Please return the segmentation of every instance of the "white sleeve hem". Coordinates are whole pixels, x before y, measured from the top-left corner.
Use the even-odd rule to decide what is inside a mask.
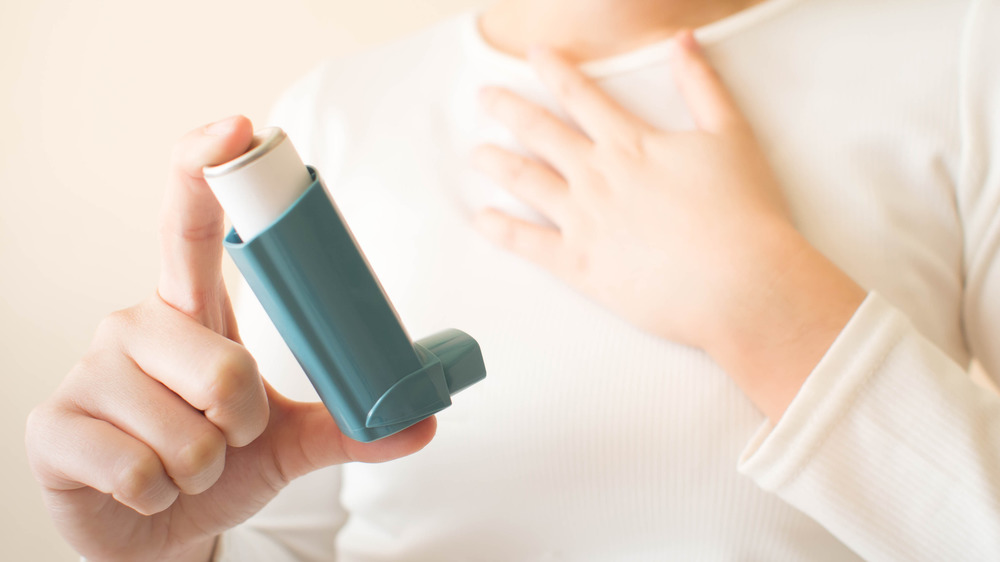
[[[780,421],[759,431],[742,455],[738,469],[758,485],[814,519],[863,558],[870,560],[1000,560],[1000,478],[994,468],[1000,465],[1000,398],[973,383],[965,367],[920,333],[904,315],[876,293],[871,293],[810,375]]]
[[[879,294],[871,292],[849,321],[809,376],[777,424],[767,421],[756,432],[741,455],[738,467],[740,472],[753,478],[764,490],[775,491],[792,479],[810,459],[836,425],[847,413],[868,380],[880,367],[900,336],[899,322],[907,322]]]

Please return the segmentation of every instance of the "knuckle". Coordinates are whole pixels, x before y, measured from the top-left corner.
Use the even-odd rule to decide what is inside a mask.
[[[175,479],[194,479],[217,466],[220,460],[224,458],[226,447],[226,440],[218,431],[205,431],[197,437],[187,442],[178,453],[171,472]]]
[[[546,130],[548,123],[548,115],[546,111],[536,106],[531,105],[523,108],[518,113],[518,119],[517,126],[524,134],[535,135]]]
[[[655,142],[653,132],[640,123],[619,127],[609,136],[608,141],[595,151],[594,164],[598,169],[606,171],[618,171],[624,168],[633,168],[658,153],[655,146],[650,146]]]
[[[179,225],[176,223],[165,220],[161,222],[160,231],[161,238],[166,239],[176,238],[181,241],[190,242],[201,242],[222,237],[225,225],[224,218],[219,218],[205,221],[196,225]]]
[[[95,341],[104,343],[121,339],[129,330],[134,329],[136,322],[136,312],[132,309],[123,309],[111,313],[102,319],[98,325],[95,337]]]
[[[113,496],[121,502],[142,509],[151,509],[156,503],[157,496],[162,496],[165,488],[163,467],[154,452],[150,451],[133,458],[130,462],[119,468],[114,477],[113,488]]]
[[[633,161],[639,161],[645,159],[648,151],[646,135],[642,131],[629,130],[619,135],[615,143],[615,147],[620,156],[622,156]]]
[[[29,413],[26,419],[25,431],[27,436],[33,436],[40,432],[44,432],[44,429],[47,424],[47,420],[50,416],[49,410],[44,403],[32,409]]]
[[[113,358],[121,355],[117,349],[105,345],[101,345],[89,350],[77,363],[71,373],[85,379],[89,379],[99,373],[106,373],[108,365],[113,363]]]
[[[511,186],[516,187],[523,187],[528,180],[529,173],[531,169],[531,163],[527,157],[520,155],[512,155],[509,159],[507,165],[507,179]]]
[[[210,373],[208,386],[206,390],[208,403],[219,406],[228,406],[239,402],[256,383],[257,373],[257,365],[251,354],[241,347],[234,347],[217,357]]]
[[[48,441],[47,437],[50,433],[55,417],[51,408],[44,404],[36,407],[30,411],[26,420],[25,431],[25,443],[28,458],[33,468],[44,443]]]

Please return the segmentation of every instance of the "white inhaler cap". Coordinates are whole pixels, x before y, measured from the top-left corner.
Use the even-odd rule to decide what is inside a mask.
[[[202,168],[205,178],[242,241],[249,241],[268,228],[304,193],[313,182],[311,175],[283,130],[276,127],[268,127],[256,132],[247,151],[235,159],[220,165]]]

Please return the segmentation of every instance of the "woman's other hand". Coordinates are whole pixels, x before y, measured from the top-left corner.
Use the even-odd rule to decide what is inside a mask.
[[[541,226],[489,209],[478,215],[480,230],[503,247],[532,260],[639,327],[660,337],[704,349],[726,370],[766,415],[778,419],[805,379],[865,297],[865,292],[817,251],[793,228],[778,182],[744,117],[689,31],[676,37],[672,63],[675,79],[695,121],[696,130],[672,132],[657,130],[628,112],[558,54],[542,47],[531,52],[532,65],[582,132],[514,94],[499,88],[484,88],[481,100],[487,112],[506,126],[538,159],[527,158],[489,144],[474,154],[475,164],[521,199],[550,218],[557,228]]]

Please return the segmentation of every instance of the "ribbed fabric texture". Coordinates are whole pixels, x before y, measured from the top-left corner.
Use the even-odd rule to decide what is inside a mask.
[[[752,443],[740,468],[762,486],[795,505],[803,505],[833,533],[849,541],[858,553],[871,560],[994,560],[1000,555],[1000,521],[998,517],[1000,484],[1000,398],[973,385],[966,373],[917,332],[899,312],[874,293],[857,313],[776,428],[760,443]]]
[[[423,452],[390,463],[329,468],[289,485],[262,513],[227,534],[216,560],[769,560],[1000,560],[1000,400],[970,383],[964,368],[974,356],[996,377],[1000,369],[1000,74],[998,68],[1000,10],[994,0],[772,0],[698,31],[698,37],[748,116],[779,176],[796,224],[811,242],[872,293],[816,369],[781,421],[772,427],[707,355],[642,333],[542,271],[480,239],[469,223],[471,210],[489,204],[537,221],[543,219],[471,170],[466,156],[480,142],[518,148],[509,134],[479,113],[474,94],[485,83],[504,85],[562,114],[526,65],[485,45],[471,13],[378,49],[325,64],[289,90],[274,115],[308,162],[319,169],[413,338],[447,327],[464,329],[481,341],[488,379],[459,394],[439,419],[438,436]],[[620,103],[660,128],[685,129],[693,125],[670,76],[666,42],[584,67]],[[314,394],[255,302],[244,294],[240,322],[245,340],[274,386],[298,398]]]

